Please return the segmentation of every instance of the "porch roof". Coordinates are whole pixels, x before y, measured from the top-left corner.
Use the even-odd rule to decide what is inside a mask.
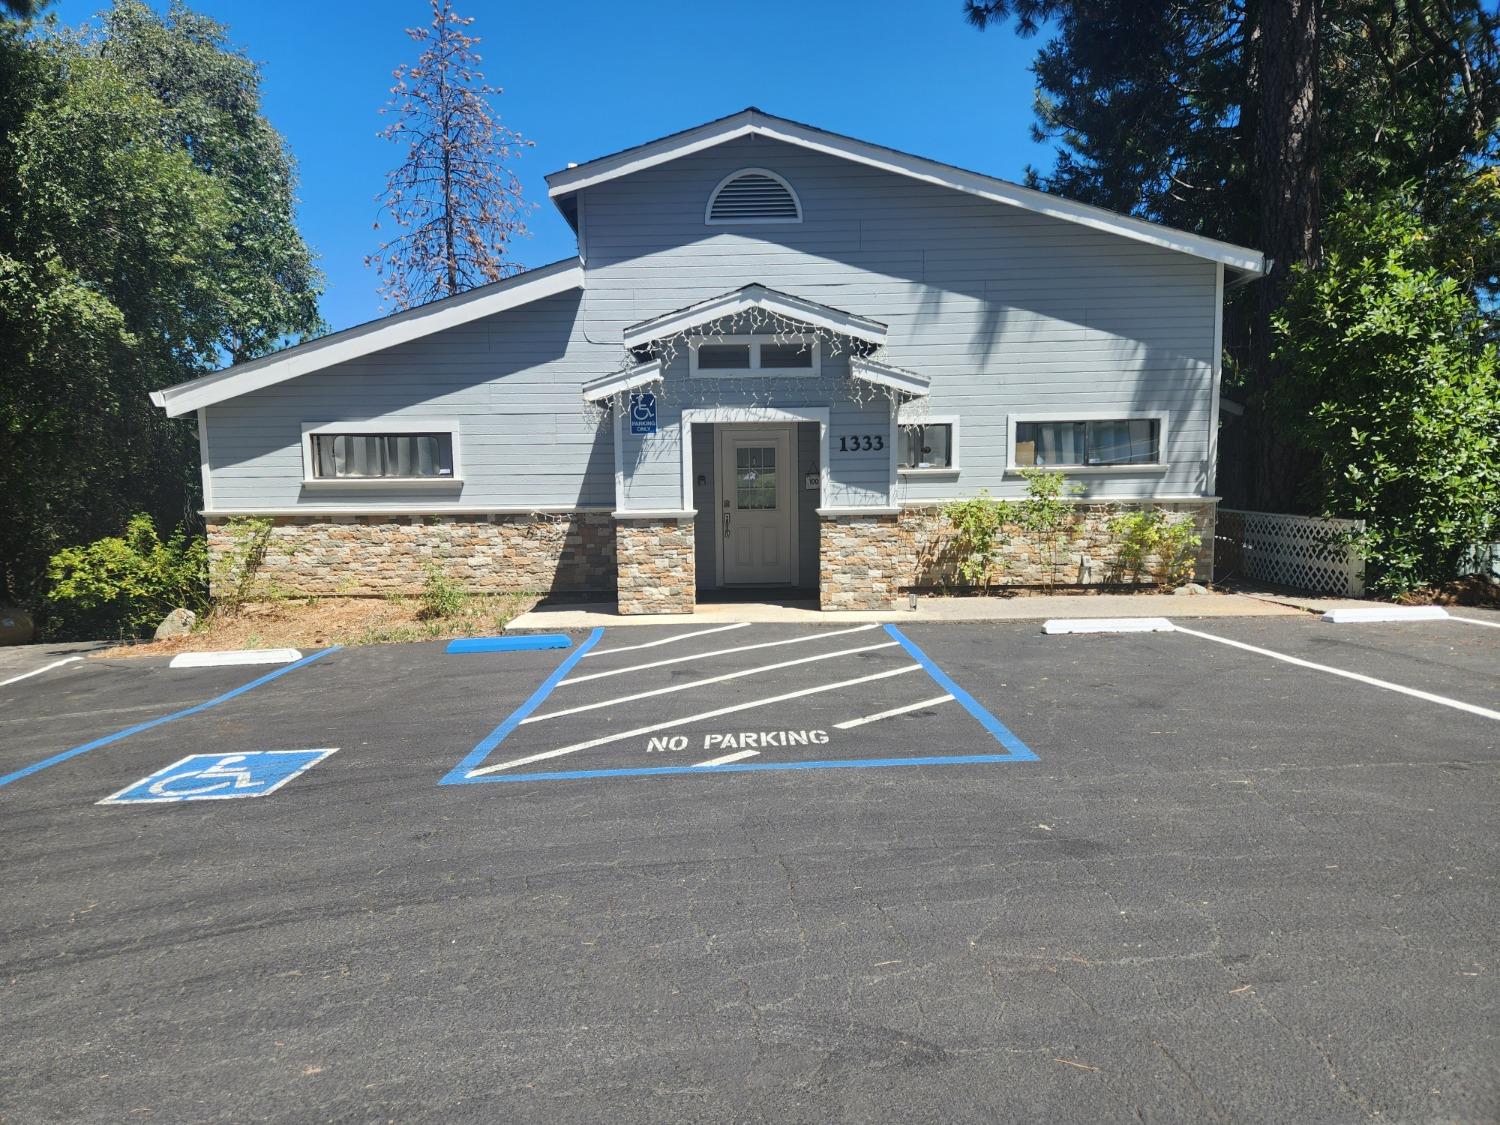
[[[850,362],[851,375],[855,378],[876,385],[889,388],[913,397],[923,397],[929,394],[931,380],[929,376],[862,357],[851,357]]]
[[[584,383],[582,389],[584,400],[588,402],[599,401],[660,379],[662,375],[662,364],[660,360],[651,360],[621,371],[617,371]]]
[[[753,283],[698,303],[627,327],[623,334],[623,343],[628,348],[639,347],[656,340],[727,317],[758,309],[877,345],[885,342],[887,326],[883,323],[810,300],[775,290],[758,283]]]

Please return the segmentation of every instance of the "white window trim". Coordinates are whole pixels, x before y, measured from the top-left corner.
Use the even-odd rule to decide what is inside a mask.
[[[1164,458],[1168,446],[1170,413],[1165,411],[1138,411],[1125,410],[1090,410],[1012,413],[1007,417],[1007,475],[1019,474],[1023,469],[1040,468],[1069,475],[1132,475],[1164,473],[1171,465]],[[1024,422],[1072,422],[1136,420],[1153,420],[1159,422],[1158,461],[1151,463],[1122,465],[1021,466],[1015,460],[1017,425]]]
[[[689,377],[702,379],[775,377],[782,378],[816,378],[821,376],[821,348],[818,336],[814,334],[745,335],[716,335],[693,337],[689,342]],[[810,368],[763,368],[759,366],[761,345],[768,342],[774,344],[805,344],[810,345],[812,364]],[[749,345],[751,367],[745,369],[723,368],[700,370],[698,359],[699,348],[706,345]]]
[[[718,226],[759,225],[778,224],[782,225],[799,224],[803,221],[803,210],[798,193],[784,177],[769,169],[757,167],[748,167],[739,169],[722,178],[710,193],[704,212],[705,225]],[[796,208],[796,218],[773,217],[752,218],[715,219],[711,217],[714,204],[721,190],[732,181],[747,174],[759,174],[774,180],[787,190]]]
[[[919,418],[915,418],[909,421],[898,421],[897,431],[905,429],[928,425],[950,425],[950,463],[948,467],[937,468],[899,467],[899,445],[896,456],[898,474],[903,477],[947,477],[959,475],[961,469],[960,416],[945,414],[932,414]]]
[[[461,488],[463,483],[460,442],[460,425],[457,418],[404,417],[375,420],[301,423],[301,440],[304,489],[350,490],[407,489],[446,490]],[[331,434],[390,434],[395,433],[447,433],[450,439],[453,472],[451,476],[422,477],[325,478],[314,475],[313,436]]]

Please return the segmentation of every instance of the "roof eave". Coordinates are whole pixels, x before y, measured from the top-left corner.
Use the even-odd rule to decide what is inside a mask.
[[[582,287],[585,273],[575,257],[531,270],[474,290],[337,332],[179,384],[149,393],[151,403],[164,409],[169,417],[178,417],[229,399],[457,325]]]
[[[1259,276],[1265,273],[1264,256],[1258,251],[1142,220],[960,168],[749,109],[712,122],[548,175],[549,195],[561,208],[564,199],[588,187],[637,172],[752,134],[840,157],[937,185],[1218,263],[1245,274]]]

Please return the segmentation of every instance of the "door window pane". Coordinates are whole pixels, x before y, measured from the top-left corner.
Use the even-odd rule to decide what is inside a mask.
[[[776,446],[766,447],[740,447],[736,449],[736,507],[740,510],[771,510],[777,507]]]

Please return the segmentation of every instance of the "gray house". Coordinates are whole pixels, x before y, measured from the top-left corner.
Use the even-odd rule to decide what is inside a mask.
[[[1023,467],[1056,468],[1086,487],[1068,581],[1100,581],[1104,569],[1092,555],[1108,515],[1123,505],[1152,503],[1187,512],[1212,536],[1223,290],[1263,273],[1262,254],[750,110],[550,175],[550,197],[577,233],[579,256],[153,393],[170,416],[197,414],[210,548],[224,551],[235,516],[273,517],[276,531],[268,563],[281,585],[311,593],[370,593],[413,588],[433,564],[472,590],[612,591],[622,613],[691,611],[696,598],[734,589],[817,590],[824,608],[886,608],[904,587],[927,584],[942,503],[978,493],[1021,496]]]

